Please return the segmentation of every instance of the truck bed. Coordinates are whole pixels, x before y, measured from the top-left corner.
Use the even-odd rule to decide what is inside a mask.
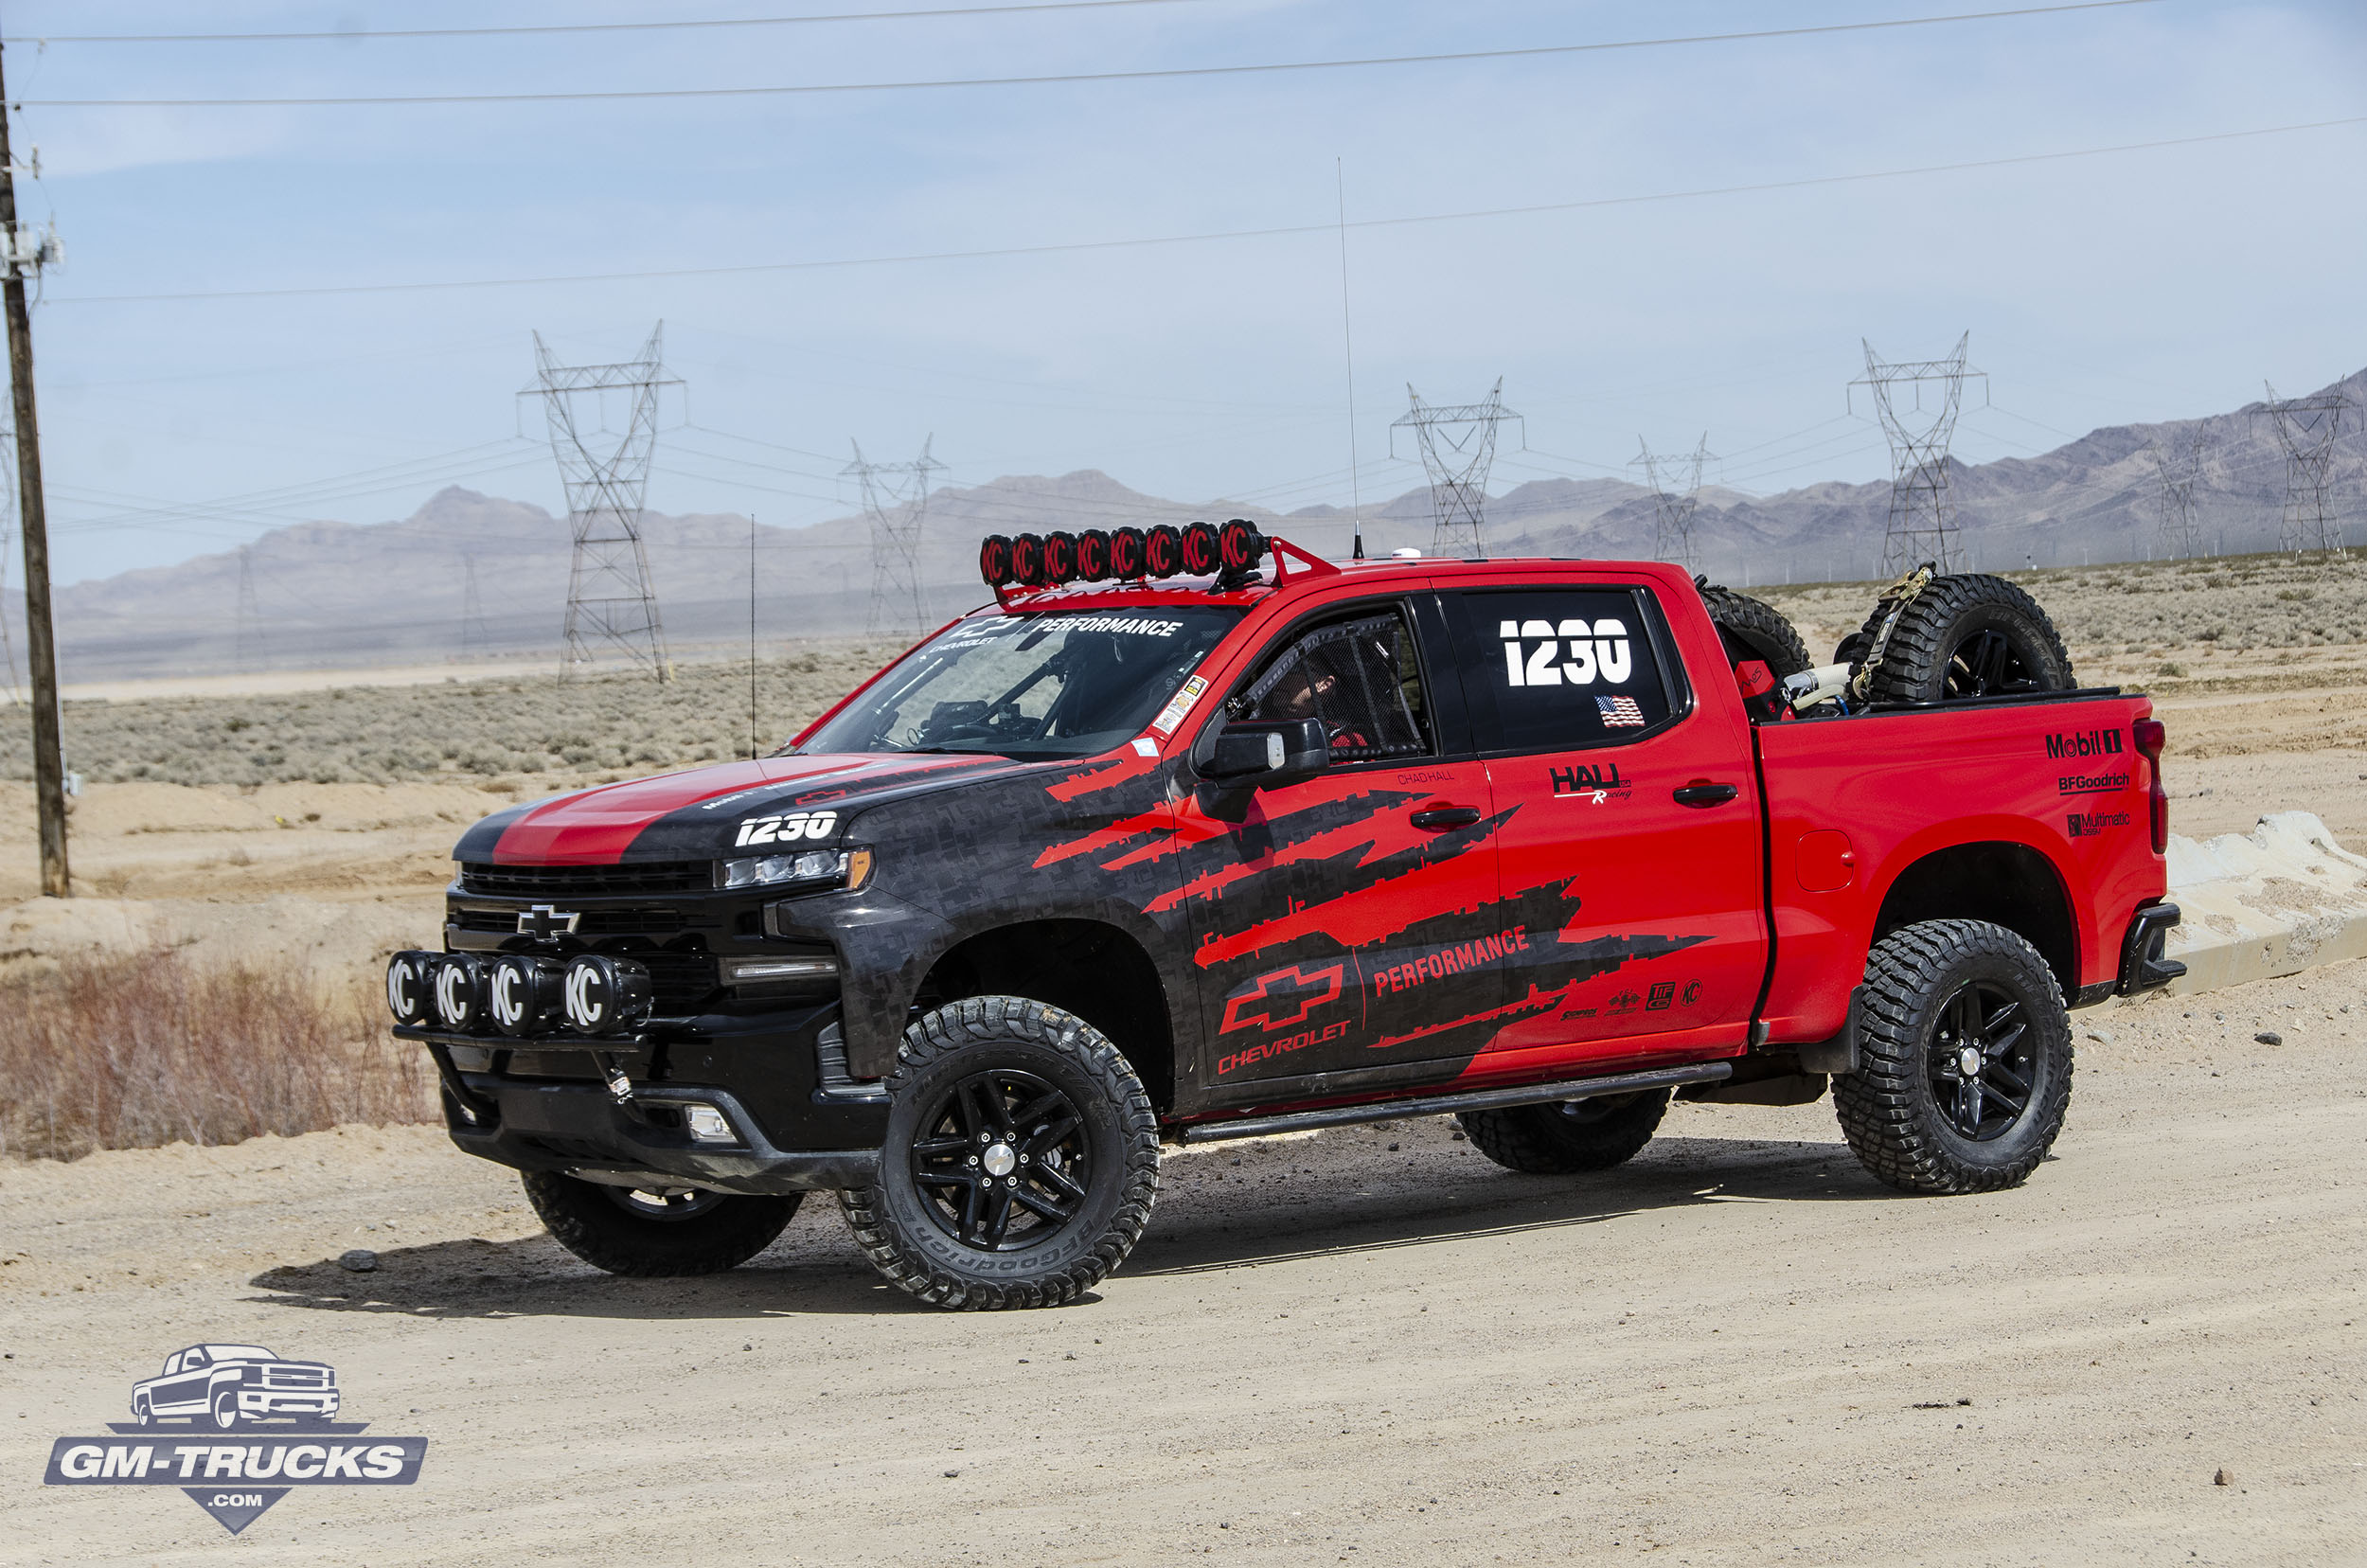
[[[2059,902],[2065,928],[2048,957],[2071,1004],[2102,999],[2118,974],[2120,938],[2139,904],[2161,894],[2164,859],[2150,848],[2150,767],[2132,746],[2131,724],[2152,714],[2149,698],[2109,689],[1895,709],[1753,725],[1757,765],[1766,811],[1770,912],[1774,941],[1761,1017],[1776,1043],[1827,1039],[1844,1025],[1850,993],[1829,978],[1860,968],[1885,910],[1913,906],[1916,864],[1936,852],[1974,867],[1989,896],[2020,906]]]

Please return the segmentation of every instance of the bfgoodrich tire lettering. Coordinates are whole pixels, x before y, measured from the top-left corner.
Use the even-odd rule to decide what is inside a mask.
[[[1512,1170],[1535,1174],[1572,1174],[1611,1169],[1638,1154],[1653,1135],[1670,1100],[1665,1090],[1552,1104],[1458,1114],[1458,1119],[1472,1142],[1490,1160]]]
[[[530,1203],[554,1238],[581,1260],[614,1274],[649,1277],[698,1275],[727,1271],[764,1251],[778,1236],[797,1210],[801,1195],[735,1196],[703,1191],[662,1197],[549,1172],[524,1172],[521,1179]]]
[[[1072,1013],[1023,998],[984,995],[940,1007],[907,1028],[888,1087],[891,1106],[877,1184],[840,1194],[854,1238],[885,1278],[926,1303],[953,1310],[1058,1306],[1073,1301],[1122,1263],[1144,1230],[1156,1195],[1159,1154],[1155,1111],[1131,1067],[1108,1039]],[[1057,1150],[1057,1167],[1041,1158]]]
[[[1914,1193],[1949,1194],[1990,1191],[2019,1185],[2044,1157],[2061,1130],[2070,1096],[2073,1058],[2067,1009],[2053,972],[2031,946],[2015,934],[1984,921],[1950,920],[1912,924],[1882,939],[1869,955],[1860,1008],[1859,1071],[1834,1078],[1833,1091],[1839,1121],[1853,1150],[1869,1171],[1890,1185]]]

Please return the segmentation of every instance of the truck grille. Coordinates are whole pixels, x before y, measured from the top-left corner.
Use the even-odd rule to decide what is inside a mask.
[[[581,911],[574,934],[580,936],[620,935],[640,934],[667,935],[682,932],[688,923],[680,910],[653,907]],[[518,909],[463,909],[454,911],[449,921],[458,930],[478,933],[510,935],[518,931]]]
[[[527,898],[586,898],[705,891],[713,887],[713,871],[710,862],[654,862],[604,865],[516,865],[461,863],[460,884],[464,892]]]
[[[327,1369],[303,1367],[273,1366],[264,1369],[263,1381],[265,1386],[276,1388],[321,1388],[329,1385]]]

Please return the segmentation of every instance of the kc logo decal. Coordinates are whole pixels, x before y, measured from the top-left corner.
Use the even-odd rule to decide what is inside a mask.
[[[1337,962],[1308,971],[1296,965],[1257,976],[1247,989],[1229,999],[1219,1031],[1225,1033],[1255,1025],[1270,1031],[1286,1028],[1305,1021],[1312,1011],[1340,998],[1344,989],[1344,963]]]

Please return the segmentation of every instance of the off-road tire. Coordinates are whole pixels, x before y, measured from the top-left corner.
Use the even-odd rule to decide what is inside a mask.
[[[2073,689],[2076,684],[2069,653],[2045,611],[2020,587],[1994,575],[1966,574],[1934,578],[1903,610],[1869,682],[1866,696],[1874,704],[1921,704],[2021,692]],[[1859,635],[1862,640],[1851,659],[1854,679],[1873,646],[1889,607],[1878,604]]]
[[[555,1240],[580,1259],[610,1274],[639,1277],[692,1276],[724,1272],[758,1255],[776,1238],[797,1210],[802,1195],[715,1195],[700,1200],[696,1211],[672,1219],[632,1213],[621,1199],[624,1190],[553,1172],[530,1171],[521,1173],[527,1199]]]
[[[1911,1194],[1984,1193],[2020,1185],[2043,1159],[2062,1129],[2071,1092],[2073,1052],[2068,1012],[2055,974],[2028,942],[2002,927],[1979,920],[1944,920],[1912,924],[1886,936],[1870,953],[1860,1007],[1859,1070],[1832,1078],[1837,1118],[1855,1155],[1877,1179]],[[2019,1000],[2027,1027],[2033,1078],[2019,1113],[2002,1131],[1977,1141],[1960,1132],[1934,1084],[1947,1008],[1975,982]]]
[[[967,998],[937,1008],[908,1026],[886,1085],[891,1102],[878,1181],[839,1195],[855,1241],[885,1278],[925,1303],[948,1310],[1000,1310],[1061,1306],[1076,1300],[1123,1262],[1142,1235],[1156,1199],[1160,1158],[1156,1112],[1135,1071],[1111,1041],[1073,1013],[1030,999],[991,995]],[[1086,1161],[1082,1194],[1064,1221],[1042,1221],[1042,1238],[998,1252],[955,1234],[916,1175],[916,1143],[931,1137],[934,1119],[961,1085],[989,1072],[1022,1075],[1060,1093],[1076,1120],[1074,1149]]]
[[[1531,1174],[1573,1174],[1611,1169],[1636,1155],[1652,1137],[1671,1099],[1668,1091],[1659,1090],[1570,1102],[1461,1113],[1456,1117],[1475,1147],[1489,1159],[1510,1170]]]
[[[1765,663],[1778,680],[1811,668],[1814,663],[1803,639],[1789,620],[1771,605],[1716,584],[1696,583],[1705,607],[1719,632],[1732,663],[1754,658]]]

